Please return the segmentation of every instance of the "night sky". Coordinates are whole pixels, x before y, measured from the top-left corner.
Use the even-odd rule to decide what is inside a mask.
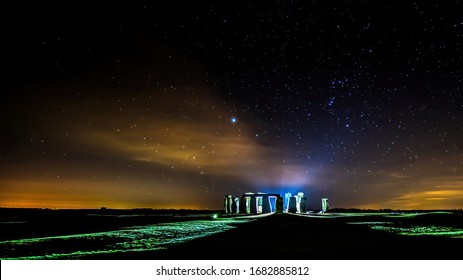
[[[450,209],[463,208],[463,2],[453,1],[171,1],[127,1],[123,4],[99,1],[52,4],[11,4],[2,8],[2,81],[0,85],[0,207],[95,208],[164,208],[221,209],[225,194],[239,196],[247,191],[279,193],[303,191],[308,198],[309,209],[321,208],[321,197],[328,197],[332,208]]]

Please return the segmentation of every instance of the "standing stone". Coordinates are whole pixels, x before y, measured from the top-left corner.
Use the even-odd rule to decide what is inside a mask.
[[[237,197],[235,197],[234,200],[234,204],[236,204],[235,211],[234,213],[238,214],[240,213],[239,209],[240,205],[240,199]]]
[[[243,196],[242,195],[241,200],[239,204],[239,213],[245,214],[247,213],[246,204],[246,200],[247,200],[245,196]]]
[[[229,214],[235,214],[237,211],[237,206],[238,206],[235,199],[233,198],[232,197],[232,202],[231,213]]]
[[[291,213],[296,213],[297,211],[297,207],[296,203],[297,205],[296,197],[290,197],[289,202],[289,207],[288,212]]]
[[[300,212],[302,213],[306,213],[307,211],[307,199],[306,197],[302,197],[301,199],[300,206]]]
[[[275,207],[276,211],[276,213],[283,213],[283,203],[284,201],[282,197],[278,196],[276,199]]]
[[[287,192],[286,194],[285,192],[283,210],[284,212],[288,212],[289,206],[289,200],[292,195],[290,192]]]
[[[228,196],[227,194],[224,198],[224,211],[227,215],[228,211]]]
[[[232,208],[233,200],[232,195],[228,195],[228,210],[227,208],[228,212],[227,213],[231,214],[233,213]]]
[[[271,211],[269,196],[268,195],[264,195],[262,198],[262,213],[270,213]]]
[[[329,209],[329,205],[328,198],[322,198],[322,212],[324,213],[328,211]]]
[[[251,196],[250,213],[256,214],[257,212],[257,203],[256,203],[257,201],[255,196]]]

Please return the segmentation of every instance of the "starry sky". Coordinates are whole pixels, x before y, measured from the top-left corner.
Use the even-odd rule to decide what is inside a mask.
[[[225,194],[238,196],[245,192],[295,193],[302,190],[308,198],[308,208],[319,209],[322,196],[329,198],[331,206],[340,208],[449,209],[463,208],[463,2],[453,1],[171,1],[132,1],[121,4],[100,1],[59,3],[9,4],[5,7],[2,28],[2,82],[0,86],[0,116],[2,135],[0,142],[0,207],[95,208],[160,208],[221,209]]]

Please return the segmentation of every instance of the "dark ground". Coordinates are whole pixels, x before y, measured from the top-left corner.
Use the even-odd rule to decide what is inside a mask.
[[[254,222],[239,225],[235,229],[185,243],[166,250],[153,251],[107,255],[100,255],[104,259],[247,259],[320,259],[324,260],[341,259],[357,259],[361,260],[380,259],[392,259],[396,260],[409,259],[462,259],[463,239],[455,238],[428,236],[403,236],[371,229],[365,225],[348,225],[345,221],[364,220],[363,217],[327,219],[311,218],[282,214],[262,218]],[[448,218],[444,218],[444,223],[461,223],[461,217]],[[437,217],[430,217],[417,221],[426,224]]]
[[[113,209],[65,210],[13,208],[0,208],[0,241],[27,238],[32,238],[54,236],[72,234],[93,233],[120,229],[124,227],[137,226],[176,221],[174,222],[202,219],[210,219],[211,214],[218,211],[201,210],[141,209],[129,209],[125,210]]]
[[[405,236],[371,229],[368,225],[350,224],[346,222],[393,222],[400,225],[437,225],[463,229],[463,214],[428,214],[414,217],[372,216],[352,216],[332,218],[307,217],[285,214],[275,214],[249,223],[236,224],[234,229],[173,246],[167,249],[137,252],[88,255],[92,259],[220,259],[224,260],[245,259],[319,259],[323,260],[342,259],[364,260],[387,259],[399,260],[406,259],[435,259],[442,260],[463,258],[463,238],[456,238],[433,236]],[[0,240],[7,240],[23,238],[107,231],[129,226],[155,224],[161,222],[181,221],[203,219],[210,219],[211,211],[170,211],[132,210],[74,210],[0,209]]]

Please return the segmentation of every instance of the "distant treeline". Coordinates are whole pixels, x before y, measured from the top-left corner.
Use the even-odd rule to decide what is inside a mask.
[[[347,208],[334,208],[329,210],[329,212],[340,213],[415,213],[440,212],[438,211],[447,212],[451,212],[460,214],[463,213],[463,209],[449,209],[435,210],[437,209],[431,210],[412,210],[390,209],[369,209]]]
[[[0,213],[18,213],[41,212],[58,212],[69,212],[92,213],[117,214],[207,214],[219,212],[221,210],[213,210],[205,209],[201,210],[191,209],[159,209],[145,208],[123,209],[114,209],[103,207],[99,209],[62,209],[40,208],[0,208]]]
[[[138,214],[144,214],[148,213],[155,214],[169,214],[173,213],[178,214],[207,214],[217,212],[221,210],[215,210],[203,209],[199,210],[195,209],[159,209],[145,208],[123,209],[113,209],[101,208],[100,211],[111,212],[118,212],[116,213],[126,212]]]

